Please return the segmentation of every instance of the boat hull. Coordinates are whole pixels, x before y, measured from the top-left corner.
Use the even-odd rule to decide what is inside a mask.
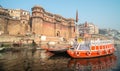
[[[69,50],[70,45],[57,45],[55,46],[46,46],[48,47],[43,46],[42,48],[46,50],[55,54],[59,54],[62,53],[67,52],[68,48]]]
[[[87,58],[98,57],[108,55],[113,54],[115,50],[115,48],[110,48],[112,49],[108,49],[94,50],[67,50],[67,53],[73,58]]]
[[[56,54],[65,53],[67,50],[67,48],[63,48],[65,49],[55,49],[51,50],[53,49],[48,49],[49,52]]]

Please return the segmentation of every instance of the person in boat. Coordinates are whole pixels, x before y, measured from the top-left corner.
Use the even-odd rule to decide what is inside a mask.
[[[73,48],[75,49],[82,50],[90,50],[90,43],[86,43],[84,40],[83,42],[81,38],[76,39],[75,37],[73,44]],[[79,44],[80,44],[80,45],[79,46]]]
[[[32,51],[32,55],[34,55],[34,52],[35,54],[37,44],[36,43],[33,39],[32,42],[32,49],[33,47]]]
[[[37,45],[33,39],[32,41],[32,45],[33,47],[36,46],[37,46]]]
[[[73,48],[76,49],[77,49],[78,44],[77,39],[76,37],[73,42]]]

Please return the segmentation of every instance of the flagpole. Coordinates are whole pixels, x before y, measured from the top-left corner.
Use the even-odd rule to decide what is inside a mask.
[[[79,36],[79,34],[78,31],[79,33],[77,25],[78,23],[78,10],[76,10],[76,16],[75,25],[76,33],[77,39]]]

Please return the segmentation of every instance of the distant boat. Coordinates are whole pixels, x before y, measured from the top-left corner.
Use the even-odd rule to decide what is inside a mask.
[[[0,47],[0,51],[3,51],[5,48],[6,47]]]
[[[68,50],[67,51],[68,54],[73,58],[87,58],[96,57],[108,55],[113,54],[115,50],[114,45],[114,41],[112,40],[104,39],[102,40],[98,38],[99,39],[93,40],[94,39],[90,40],[86,40],[88,41],[84,40],[79,42],[74,42],[74,43],[70,49]]]

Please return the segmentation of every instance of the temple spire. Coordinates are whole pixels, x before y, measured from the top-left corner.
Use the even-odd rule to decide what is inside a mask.
[[[78,9],[76,12],[76,24],[78,21]]]

